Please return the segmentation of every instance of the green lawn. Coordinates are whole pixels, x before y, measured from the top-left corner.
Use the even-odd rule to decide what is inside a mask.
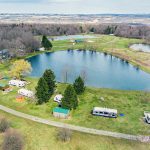
[[[6,117],[11,123],[11,128],[13,128],[22,134],[24,138],[24,146],[25,144],[24,150],[75,150],[146,150],[150,149],[150,144],[143,143],[126,140],[124,140],[108,137],[102,136],[98,136],[76,132],[73,132],[71,141],[66,143],[57,140],[56,136],[58,131],[58,129],[53,127],[37,123],[27,120],[15,117],[4,112],[0,111],[0,116]],[[3,134],[0,134],[0,147],[3,140]]]
[[[0,104],[4,105],[22,112],[41,117],[57,121],[59,121],[76,125],[84,126],[92,128],[100,129],[119,132],[133,134],[138,134],[149,135],[150,127],[148,124],[144,123],[143,118],[143,112],[146,111],[150,110],[150,93],[141,92],[137,91],[121,91],[117,90],[105,89],[87,88],[84,94],[79,96],[79,106],[76,110],[71,112],[71,117],[67,120],[63,120],[54,118],[52,114],[52,110],[56,105],[57,107],[57,103],[53,102],[53,96],[47,104],[40,105],[36,105],[29,100],[27,100],[23,103],[20,103],[16,102],[17,91],[18,89],[14,87],[14,91],[5,95],[0,92],[1,97],[0,102]],[[118,113],[123,113],[126,115],[123,117],[119,117],[116,119],[106,118],[94,116],[93,117],[90,113],[94,106],[103,107],[113,108],[118,110]],[[28,78],[27,80],[32,82],[27,87],[28,89],[33,90],[37,83],[37,79],[35,78]],[[57,92],[54,95],[59,92],[63,93],[66,86],[65,84],[58,84],[57,88]],[[100,100],[100,97],[104,97],[105,100],[103,101]]]

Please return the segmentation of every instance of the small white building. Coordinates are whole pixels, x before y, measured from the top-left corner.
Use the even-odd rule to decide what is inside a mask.
[[[61,94],[59,94],[54,97],[54,101],[60,103],[63,97]]]
[[[46,48],[42,47],[37,50],[41,51],[45,51],[45,49]]]
[[[104,108],[98,107],[94,107],[93,111],[92,112],[93,115],[106,117],[115,118],[117,117],[117,110],[115,109]]]
[[[150,123],[150,112],[144,112],[144,116],[145,120],[149,125]]]
[[[24,87],[26,84],[26,82],[25,81],[17,80],[10,80],[9,83],[9,85],[20,87]]]
[[[19,91],[18,89],[18,94],[19,94],[23,96],[31,98],[34,97],[34,93],[33,92],[26,89],[20,89]]]

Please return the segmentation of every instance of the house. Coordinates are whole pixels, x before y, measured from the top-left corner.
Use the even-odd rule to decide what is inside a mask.
[[[145,120],[149,125],[150,123],[150,112],[144,112],[144,116]]]
[[[106,117],[115,118],[117,117],[117,110],[115,109],[104,108],[98,107],[94,107],[93,111],[92,112],[93,115]]]
[[[10,55],[8,49],[2,49],[4,50],[0,50],[0,60],[9,59]]]
[[[54,97],[54,101],[60,103],[63,97],[61,94],[59,94]]]
[[[69,116],[69,112],[71,112],[67,109],[65,109],[58,107],[57,107],[53,109],[53,116],[59,118],[63,119],[67,119]]]
[[[19,91],[18,89],[18,94],[19,94],[23,96],[31,98],[34,97],[34,93],[33,92],[26,89],[20,89]]]
[[[26,82],[25,81],[17,80],[10,80],[9,83],[9,85],[20,87],[24,87],[26,84]]]

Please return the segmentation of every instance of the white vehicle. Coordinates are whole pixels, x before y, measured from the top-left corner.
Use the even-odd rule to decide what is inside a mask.
[[[59,94],[54,97],[54,101],[60,103],[63,97],[61,94]]]
[[[26,84],[26,82],[25,81],[17,80],[10,80],[9,83],[9,85],[20,87],[24,87]]]
[[[115,109],[111,109],[98,107],[94,107],[93,111],[92,112],[93,115],[107,117],[113,118],[117,118],[117,110]]]
[[[20,89],[19,91],[18,89],[18,94],[19,94],[23,96],[31,98],[34,97],[34,93],[33,92],[26,89]]]
[[[150,112],[144,112],[144,116],[145,120],[149,125],[150,123]]]

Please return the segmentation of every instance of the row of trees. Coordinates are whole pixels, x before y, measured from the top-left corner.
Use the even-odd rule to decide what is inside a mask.
[[[56,84],[54,72],[49,69],[50,70],[46,70],[43,75],[39,80],[37,85],[36,90],[37,103],[40,104],[48,102],[50,98],[53,94],[55,90]],[[80,77],[78,77],[75,81],[73,85],[68,85],[64,93],[64,98],[62,100],[62,106],[63,108],[72,109],[76,109],[78,105],[78,100],[77,96],[78,94],[82,94],[84,92],[85,88],[84,82],[82,78]]]
[[[102,24],[82,24],[84,25],[76,24],[8,24],[0,24],[0,32],[1,42],[4,38],[5,39],[9,41],[15,39],[16,41],[17,37],[23,39],[23,41],[28,41],[27,43],[31,41],[32,40],[28,38],[30,37],[34,37],[31,35],[43,35],[50,36],[55,35],[53,36],[62,35],[78,34],[83,33],[88,33],[92,32],[98,34],[114,34],[119,36],[128,37],[145,38],[149,36],[150,34],[150,27],[145,25],[138,25],[126,24],[108,23]],[[21,40],[21,41],[22,44],[22,40]]]

